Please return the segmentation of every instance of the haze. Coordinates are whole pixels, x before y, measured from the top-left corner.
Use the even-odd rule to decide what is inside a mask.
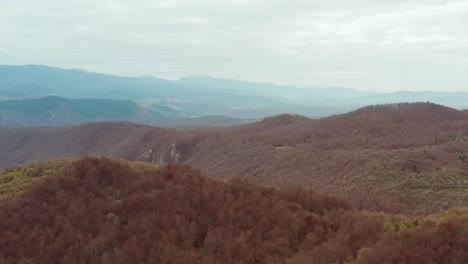
[[[92,1],[88,0],[72,1],[44,0],[40,1],[0,0],[0,64],[42,64],[129,76],[150,75],[172,79],[193,75],[202,75],[303,86],[339,86],[381,91],[410,90],[468,91],[468,79],[463,76],[468,64],[468,2],[462,0],[442,1],[415,0],[411,1],[334,1],[286,0],[252,1],[214,1],[210,0],[190,1],[173,0],[167,1]]]

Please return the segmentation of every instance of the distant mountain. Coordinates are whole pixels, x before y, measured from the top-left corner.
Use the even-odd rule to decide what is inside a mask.
[[[0,96],[9,97],[28,97],[53,95],[71,98],[122,99],[127,100],[144,101],[148,103],[147,107],[166,105],[176,106],[181,114],[188,116],[224,115],[231,109],[244,108],[251,109],[276,106],[281,103],[275,100],[251,94],[240,94],[234,91],[222,90],[206,87],[202,89],[185,85],[176,81],[164,80],[151,77],[124,77],[94,73],[73,69],[63,69],[38,65],[13,66],[9,65],[0,65]]]
[[[7,127],[48,126],[59,126],[101,121],[125,121],[144,124],[156,125],[162,127],[178,127],[182,128],[197,127],[224,126],[229,126],[248,123],[254,120],[238,119],[221,116],[191,117],[185,117],[177,111],[168,106],[160,105],[154,105],[149,109],[135,102],[126,100],[92,99],[67,99],[62,97],[52,96],[47,96],[42,98],[11,100],[0,100],[0,126]]]
[[[156,120],[166,117],[176,117],[178,112],[169,108],[158,111],[149,110],[132,101],[122,100],[90,99],[74,99],[72,100],[55,96],[48,96],[41,98],[33,99],[11,100],[0,101],[0,126],[10,127],[33,126],[58,126],[100,121],[107,120],[114,120],[129,121],[143,123],[156,123]]]
[[[182,78],[178,81],[184,84],[197,87],[214,88],[224,90],[236,91],[246,93],[252,93],[263,96],[284,100],[291,103],[305,103],[309,100],[314,99],[345,98],[353,98],[376,94],[375,92],[364,92],[349,88],[337,87],[307,87],[301,88],[293,86],[284,86],[266,83],[261,83],[241,81],[239,80],[214,78],[206,76],[193,76]]]
[[[20,98],[29,97],[40,97],[52,95],[76,99],[83,98],[133,100],[140,102],[148,108],[156,110],[162,106],[166,106],[177,110],[180,115],[188,117],[219,116],[227,116],[235,118],[258,118],[285,113],[294,113],[316,117],[345,112],[351,108],[335,104],[321,105],[331,98],[352,98],[372,94],[351,89],[343,88],[299,88],[291,86],[284,86],[262,83],[257,83],[206,77],[191,77],[183,78],[177,81],[159,79],[150,76],[140,77],[125,77],[95,73],[74,69],[63,69],[39,65],[26,65],[22,66],[0,65],[0,97]]]
[[[468,108],[468,92],[442,92],[426,91],[422,92],[408,91],[399,91],[395,92],[380,94],[376,94],[362,97],[357,99],[352,103],[361,105],[378,104],[385,104],[401,102],[430,102],[447,106],[458,109],[464,109]]]
[[[277,109],[282,109],[282,112],[276,112],[276,114],[283,113],[295,113],[315,117],[319,117],[351,111],[367,105],[378,104],[425,102],[429,102],[440,104],[458,109],[464,109],[468,108],[468,92],[403,91],[391,92],[384,92],[361,91],[349,88],[337,87],[305,87],[301,88],[293,86],[285,86],[263,83],[248,82],[230,79],[222,79],[203,76],[193,76],[181,78],[179,82],[189,86],[214,88],[224,90],[236,91],[240,93],[253,93],[260,96],[269,97],[286,103],[281,106],[277,106]]]
[[[287,86],[199,76],[186,77],[179,80],[165,80],[149,76],[141,77],[125,77],[95,73],[74,69],[63,69],[38,65],[13,66],[9,65],[0,65],[0,98],[21,98],[51,96],[57,96],[76,99],[86,98],[124,100],[133,100],[156,112],[171,109],[177,110],[179,116],[188,117],[223,116],[239,119],[257,119],[285,113],[297,114],[315,118],[348,112],[367,105],[406,102],[415,102],[426,101],[444,105],[458,109],[468,109],[468,92],[416,92],[404,91],[388,93],[380,93],[337,87],[303,87]]]
[[[258,182],[276,186],[304,186],[326,193],[336,194],[346,197],[354,206],[369,210],[411,214],[435,213],[453,207],[468,206],[468,186],[466,181],[468,138],[468,112],[429,103],[413,103],[370,106],[345,114],[315,120],[295,115],[280,115],[240,126],[183,130],[165,129],[128,123],[113,122],[97,123],[55,128],[0,128],[0,168],[27,162],[90,154],[103,155],[162,164],[167,163],[187,163],[208,173],[227,179],[238,176]]]
[[[144,98],[146,96],[150,96],[156,93],[161,97],[178,96],[182,95],[185,91],[174,82],[153,78],[144,78],[122,77],[110,75],[87,72],[82,70],[70,69],[62,69],[53,67],[38,65],[26,65],[22,66],[0,65],[0,94],[11,97],[24,97],[54,95],[68,97],[82,98],[117,99],[124,99],[131,100]]]

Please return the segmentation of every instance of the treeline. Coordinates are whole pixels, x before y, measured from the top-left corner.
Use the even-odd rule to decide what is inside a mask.
[[[64,170],[61,176],[49,177],[37,183],[21,194],[9,199],[0,205],[0,263],[298,263],[466,263],[468,256],[466,249],[468,242],[468,210],[453,210],[443,215],[423,218],[408,218],[383,214],[366,213],[352,209],[347,202],[335,197],[321,195],[310,191],[298,188],[281,189],[256,185],[237,179],[226,182],[209,178],[186,166],[166,166],[153,171],[137,170],[127,164],[104,158],[83,158]]]

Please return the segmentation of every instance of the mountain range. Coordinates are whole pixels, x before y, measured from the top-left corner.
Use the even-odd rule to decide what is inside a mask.
[[[96,73],[75,69],[63,69],[39,65],[0,65],[0,96],[1,100],[12,99],[26,99],[50,96],[56,96],[71,99],[86,99],[131,100],[145,108],[158,112],[163,112],[162,116],[179,117],[186,117],[223,116],[240,119],[259,119],[269,116],[286,113],[303,115],[310,117],[319,117],[348,112],[367,105],[403,102],[431,102],[459,109],[468,108],[468,92],[424,92],[404,91],[384,93],[371,92],[339,87],[303,87],[287,86],[199,76],[185,77],[178,80],[165,80],[149,76],[139,77],[125,77]],[[92,113],[99,117],[100,113]]]

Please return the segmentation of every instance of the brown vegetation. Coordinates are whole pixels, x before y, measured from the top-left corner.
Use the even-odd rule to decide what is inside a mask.
[[[351,209],[348,203],[335,197],[326,196],[302,189],[294,188],[281,189],[256,185],[237,179],[225,182],[205,177],[198,171],[185,166],[170,165],[154,170],[138,170],[125,163],[103,158],[84,158],[67,167],[60,175],[46,178],[34,184],[31,188],[0,205],[0,263],[362,263],[466,263],[468,256],[465,250],[468,242],[468,210],[451,210],[442,215],[414,218],[362,212]]]
[[[213,175],[220,175],[227,179],[237,175],[263,183],[279,186],[306,186],[325,193],[337,194],[350,198],[354,205],[359,208],[396,213],[417,214],[436,213],[452,207],[468,207],[468,165],[465,152],[468,147],[468,113],[428,103],[417,103],[367,107],[347,114],[316,120],[307,120],[303,118],[291,116],[287,118],[283,116],[272,118],[253,124],[217,131],[206,132],[206,136],[196,144],[185,161]]]
[[[350,113],[316,120],[298,116],[284,115],[268,118],[252,124],[226,128],[178,131],[124,123],[100,123],[61,128],[0,129],[0,167],[40,160],[89,154],[103,155],[159,163],[187,163],[212,175],[226,179],[237,177],[275,186],[305,186],[324,193],[337,194],[348,198],[356,208],[395,213],[418,214],[436,213],[454,207],[468,207],[468,161],[466,157],[468,146],[468,113],[429,103],[417,103],[366,107]]]

